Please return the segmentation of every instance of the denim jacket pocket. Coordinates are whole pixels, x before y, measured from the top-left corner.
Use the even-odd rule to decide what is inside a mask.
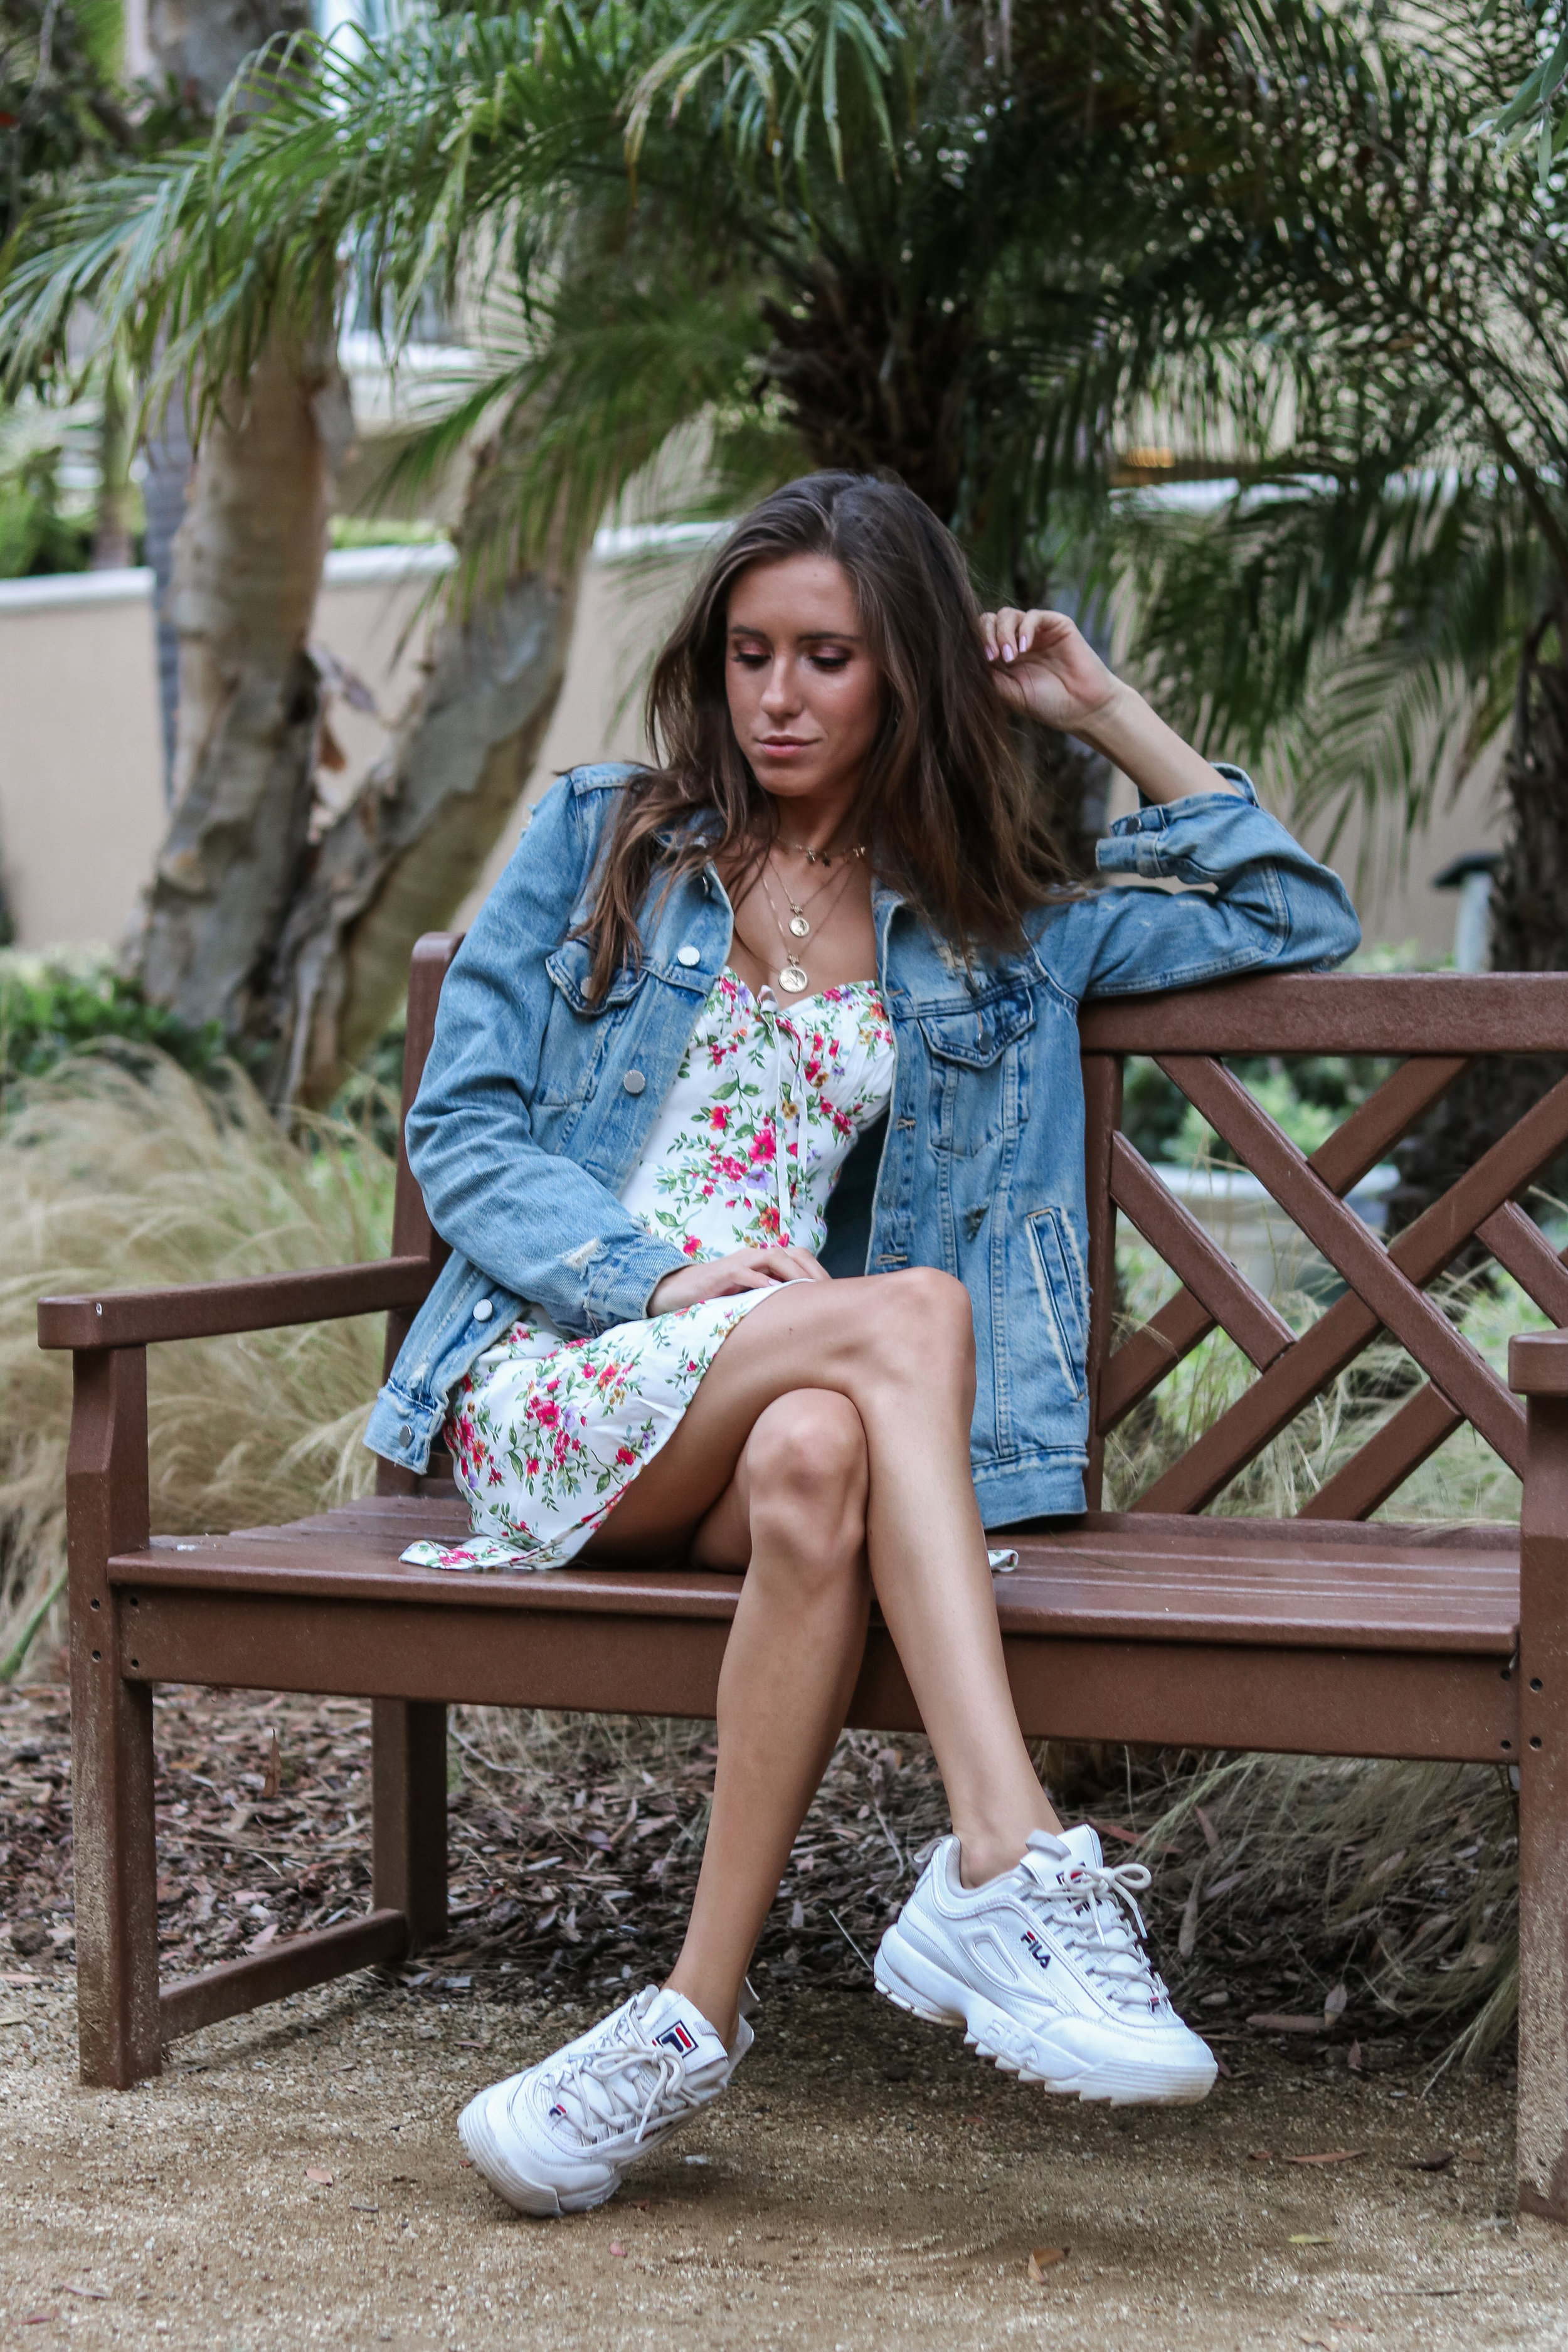
[[[628,1004],[647,978],[647,963],[618,968],[602,995],[590,996],[586,990],[594,956],[588,941],[570,937],[544,959],[546,971],[556,989],[577,1015],[594,1020]]]
[[[1081,1398],[1086,1389],[1087,1342],[1084,1277],[1079,1250],[1065,1211],[1056,1206],[1029,1213],[1025,1221],[1030,1245],[1031,1268],[1055,1354],[1074,1399]]]
[[[951,1012],[935,1011],[919,1015],[920,1027],[931,1059],[931,1139],[933,1150],[970,1159],[994,1148],[1005,1135],[1016,1133],[1026,1113],[1026,1072],[1023,1046],[1037,1019],[1034,999],[1022,989],[973,1002]]]

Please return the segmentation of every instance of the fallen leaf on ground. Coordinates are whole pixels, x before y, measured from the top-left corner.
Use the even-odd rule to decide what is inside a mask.
[[[1358,2039],[1352,2042],[1347,2054],[1346,2063],[1348,2070],[1360,2073],[1363,2063],[1363,2056],[1362,2046]]]
[[[373,2203],[355,2202],[351,2200],[350,2210],[368,2213],[377,2213],[379,2210],[379,2205]]]
[[[1485,2160],[1485,2150],[1479,2147],[1460,2148],[1458,2152],[1458,2160],[1468,2163],[1478,2163]]]
[[[26,2326],[49,2323],[58,2319],[58,2314],[54,2311],[40,2311],[25,2316],[20,2324]]]
[[[611,2256],[624,2258],[626,2251],[623,2243],[618,2241],[612,2241],[608,2250]]]
[[[1345,1985],[1342,1982],[1335,1985],[1325,1996],[1323,2006],[1325,2020],[1338,2018],[1343,2014],[1348,2006],[1348,1990]]]
[[[1275,2152],[1270,2149],[1256,2149],[1248,2151],[1249,2160],[1258,2162],[1272,2160]]]
[[[110,2299],[110,2290],[72,2284],[67,2282],[58,2282],[55,2290],[64,2292],[81,2297],[92,2299]]]
[[[1264,2012],[1250,2014],[1247,2021],[1248,2026],[1258,2031],[1321,2034],[1325,2029],[1322,2017]]]
[[[1142,1842],[1142,1833],[1115,1823],[1107,1822],[1089,1817],[1089,1824],[1101,1837],[1110,1836],[1132,1846]]]
[[[306,2180],[321,2185],[327,2186],[333,2185],[334,2177],[331,2171],[318,2167],[307,2167],[305,2172]]]
[[[1336,2242],[1331,2234],[1304,2232],[1291,2234],[1288,2242],[1293,2245],[1330,2245]]]
[[[1430,2149],[1412,2161],[1409,2168],[1430,2173],[1443,2170],[1452,2162],[1454,2151],[1447,2147]]]
[[[968,2114],[961,2116],[958,2120],[963,2125],[973,2125],[983,2123],[985,2119],[983,2114]]]
[[[1028,2276],[1033,2283],[1039,2283],[1044,2277],[1047,2270],[1066,2261],[1070,2252],[1070,2247],[1039,2247],[1032,2250],[1028,2261]]]
[[[1366,2149],[1342,2149],[1316,2153],[1289,2155],[1285,2160],[1292,2164],[1325,2166],[1360,2159],[1367,2154]]]

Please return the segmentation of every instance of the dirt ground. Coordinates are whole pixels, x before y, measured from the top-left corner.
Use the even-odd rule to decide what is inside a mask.
[[[870,1996],[857,1957],[909,1881],[913,1846],[942,1811],[918,1757],[847,1745],[804,1833],[758,1959],[759,2040],[731,2091],[595,2215],[548,2224],[513,2217],[461,2159],[454,2119],[472,2090],[544,2054],[659,1966],[689,1898],[711,1767],[703,1742],[487,1757],[483,1722],[454,1723],[449,1812],[454,1933],[442,1949],[181,2041],[160,2080],[120,2096],[76,2082],[68,1705],[53,1681],[0,1696],[0,2344],[152,2347],[173,2352],[279,2352],[307,2345],[460,2352],[545,2346],[963,2349],[1013,2342],[1136,2347],[1555,2346],[1568,2340],[1568,2232],[1512,2220],[1512,2090],[1506,2052],[1481,2076],[1432,2075],[1433,2055],[1350,2013],[1299,2038],[1247,2030],[1249,2009],[1322,2009],[1330,1983],[1283,1917],[1246,1948],[1228,1929],[1201,1937],[1179,1988],[1229,2071],[1198,2111],[1115,2113],[1046,2100]],[[158,1695],[160,1940],[167,1977],[336,1917],[364,1900],[369,1721],[362,1705],[174,1691]]]
[[[1558,2346],[1568,2336],[1568,2233],[1512,2220],[1509,2088],[1444,2080],[1428,2095],[1300,2066],[1268,2045],[1230,2046],[1233,2074],[1200,2110],[1111,2112],[1049,2101],[975,2063],[954,2037],[919,2027],[867,1994],[805,1988],[765,2004],[757,2044],[727,2098],[658,2154],[598,2214],[547,2224],[512,2217],[461,2159],[453,2118],[472,2087],[540,2056],[587,2014],[457,1997],[436,2004],[368,1974],[181,2042],[162,2078],[123,2096],[78,2087],[69,1979],[4,1986],[0,2341],[252,2352],[311,2344],[459,2352],[518,2346],[962,2347],[1029,2342],[1133,2347]],[[1290,2164],[1289,2158],[1364,2150],[1333,2165]],[[1068,2252],[1031,2277],[1032,2252]]]

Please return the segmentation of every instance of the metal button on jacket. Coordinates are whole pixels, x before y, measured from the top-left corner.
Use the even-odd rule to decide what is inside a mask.
[[[677,950],[676,961],[682,966],[689,969],[696,966],[700,961],[700,951],[697,947],[689,943],[685,943]]]
[[[477,1302],[472,1310],[473,1318],[481,1322],[489,1320],[494,1315],[493,1304],[489,1298],[483,1298]]]
[[[413,1433],[411,1425],[405,1423],[399,1428],[399,1440],[403,1444],[407,1445],[412,1442]]]
[[[644,1090],[647,1083],[645,1076],[639,1069],[630,1068],[625,1074],[623,1079],[624,1089],[629,1094],[635,1096],[640,1095]]]

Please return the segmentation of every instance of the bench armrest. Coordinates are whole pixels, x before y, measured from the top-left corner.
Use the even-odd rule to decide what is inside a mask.
[[[37,1306],[38,1344],[44,1349],[127,1348],[157,1342],[200,1339],[416,1307],[429,1292],[435,1271],[427,1256],[419,1255],[235,1281],[43,1298]]]
[[[1514,1391],[1529,1396],[1552,1397],[1568,1396],[1568,1330],[1518,1334],[1510,1342],[1509,1385]]]

